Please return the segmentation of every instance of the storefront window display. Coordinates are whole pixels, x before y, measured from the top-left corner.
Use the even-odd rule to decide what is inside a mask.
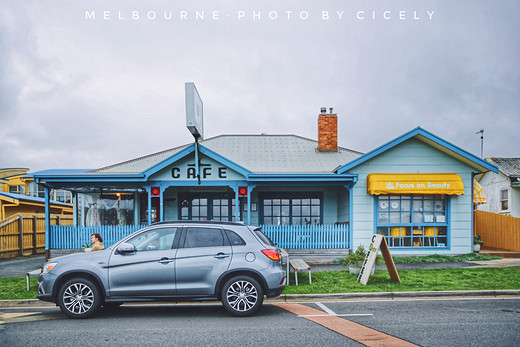
[[[134,198],[133,194],[126,194],[119,193],[115,194],[81,194],[80,211],[80,219],[83,225],[87,226],[104,225],[130,225],[134,224]]]
[[[377,229],[377,233],[383,235],[387,238],[388,244],[392,247],[437,247],[442,248],[447,247],[447,239],[448,215],[449,197],[442,195],[384,195],[376,197]]]
[[[261,224],[274,225],[297,225],[322,224],[322,199],[321,194],[315,193],[288,193],[274,194],[266,193],[260,195],[261,213]]]

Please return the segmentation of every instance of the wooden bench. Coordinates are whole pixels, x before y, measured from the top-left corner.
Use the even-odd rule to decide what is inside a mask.
[[[311,267],[302,259],[290,259],[289,261],[291,266],[293,267],[295,275],[295,282],[297,286],[298,284],[298,279],[297,272],[300,271],[304,270],[308,270],[309,276],[309,284],[313,283],[312,282],[311,277]]]
[[[37,276],[41,273],[41,269],[37,269],[39,270],[34,270],[26,273],[26,277],[27,291],[30,291],[30,277],[33,276]]]

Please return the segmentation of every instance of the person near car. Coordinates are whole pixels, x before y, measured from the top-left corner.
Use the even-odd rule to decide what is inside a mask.
[[[102,250],[105,248],[102,242],[103,240],[99,233],[93,233],[91,236],[91,240],[93,244],[91,251],[97,251]]]

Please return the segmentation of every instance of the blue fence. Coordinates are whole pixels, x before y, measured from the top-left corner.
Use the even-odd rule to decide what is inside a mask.
[[[350,248],[349,230],[348,225],[342,224],[340,225],[284,225],[280,226],[274,225],[262,225],[262,231],[274,242],[281,248],[292,249],[327,249]],[[110,246],[124,237],[145,226],[136,226],[132,225],[124,226],[115,225],[97,226],[75,226],[51,225],[50,236],[50,249],[79,249],[87,243],[91,243],[91,234],[98,233],[102,236],[105,247]]]
[[[348,225],[342,224],[336,225],[283,225],[279,226],[275,225],[262,225],[262,231],[274,242],[281,248],[290,249],[327,249],[350,248],[349,232]]]
[[[116,225],[94,226],[75,226],[51,225],[50,234],[50,249],[78,249],[82,247],[87,243],[91,244],[91,235],[94,233],[99,233],[103,239],[104,246],[107,247],[118,241],[122,238],[142,228],[143,226],[128,225],[124,226]]]

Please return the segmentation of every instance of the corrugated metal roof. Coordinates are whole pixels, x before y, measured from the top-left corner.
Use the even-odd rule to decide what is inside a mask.
[[[498,166],[500,171],[501,171],[506,175],[510,177],[513,176],[520,176],[520,158],[499,158],[493,157],[491,158],[487,158],[487,160],[497,165]]]
[[[337,152],[318,152],[316,141],[293,135],[263,135],[222,135],[204,140],[198,143],[221,155],[235,163],[257,174],[266,174],[331,173],[339,166],[343,165],[360,156],[362,153],[339,147]],[[104,173],[108,174],[125,173],[140,173],[175,154],[189,145],[185,145],[146,156],[88,172],[97,174]]]

